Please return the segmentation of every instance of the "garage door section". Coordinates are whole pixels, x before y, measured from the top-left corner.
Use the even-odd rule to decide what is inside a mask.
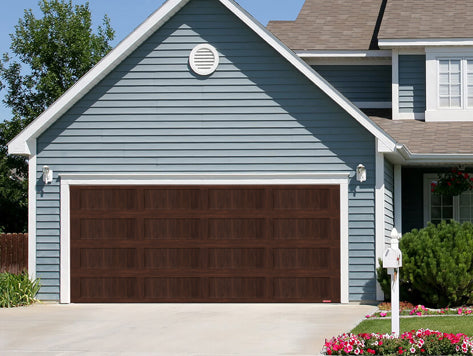
[[[338,186],[139,186],[102,187],[71,186],[71,301],[77,303],[96,302],[320,302],[325,301],[340,302],[340,192]]]

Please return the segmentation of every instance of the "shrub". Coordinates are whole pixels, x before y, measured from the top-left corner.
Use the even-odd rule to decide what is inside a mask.
[[[401,299],[417,304],[424,304],[430,307],[442,308],[448,306],[459,306],[473,303],[473,225],[469,223],[460,224],[453,221],[449,223],[443,221],[440,225],[429,224],[426,228],[419,230],[415,229],[411,232],[404,235],[400,243],[400,247],[403,253],[403,266],[400,270]],[[385,293],[390,293],[390,276],[383,270],[378,269],[378,279]]]
[[[40,288],[40,284],[39,280],[31,281],[25,271],[21,274],[17,275],[9,273],[4,273],[0,274],[0,308],[8,308],[29,305],[37,301],[35,298]]]
[[[323,353],[326,355],[389,355],[400,355],[404,354],[415,355],[463,355],[469,353],[473,353],[473,340],[463,334],[448,334],[435,331],[420,329],[420,330],[403,333],[399,338],[386,334],[361,334],[357,335],[349,334],[344,334],[326,341]]]

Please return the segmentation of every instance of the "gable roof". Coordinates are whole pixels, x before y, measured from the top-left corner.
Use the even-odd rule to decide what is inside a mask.
[[[191,0],[168,0],[133,32],[86,74],[62,96],[28,126],[8,144],[9,154],[19,154],[28,155],[34,152],[29,146],[35,143],[35,139],[75,104],[129,55],[175,14]],[[370,132],[383,143],[388,150],[395,151],[396,147],[396,142],[375,124],[352,103],[341,94],[293,52],[274,36],[262,25],[233,0],[215,0],[222,4],[250,28],[311,81]]]
[[[379,39],[430,39],[453,38],[473,38],[473,1],[467,0],[388,0],[379,35]]]
[[[377,22],[384,0],[306,0],[299,15],[295,21],[269,21],[267,28],[289,47],[293,50],[370,50],[373,46],[372,41],[375,36]]]

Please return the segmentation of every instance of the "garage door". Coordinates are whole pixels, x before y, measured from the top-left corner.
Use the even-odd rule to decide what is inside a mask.
[[[76,303],[97,302],[321,302],[325,301],[340,302],[340,186],[127,186],[101,187],[77,186],[71,188],[71,300]]]

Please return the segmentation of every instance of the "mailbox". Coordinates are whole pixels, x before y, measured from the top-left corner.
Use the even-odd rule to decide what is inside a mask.
[[[383,267],[386,268],[398,268],[402,267],[402,254],[400,250],[399,249],[387,248],[385,252],[383,258]]]

